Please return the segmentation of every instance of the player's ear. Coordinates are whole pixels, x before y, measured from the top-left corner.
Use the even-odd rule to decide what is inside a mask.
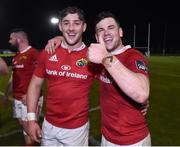
[[[83,32],[85,32],[87,27],[87,25],[88,24],[84,23],[83,28]]]
[[[123,37],[123,31],[121,27],[119,27],[119,36],[122,37]]]
[[[20,39],[18,38],[17,37],[17,42],[20,43]]]
[[[62,32],[62,30],[61,23],[59,21],[58,26],[60,31]]]
[[[96,42],[99,43],[98,36],[99,35],[95,34]]]

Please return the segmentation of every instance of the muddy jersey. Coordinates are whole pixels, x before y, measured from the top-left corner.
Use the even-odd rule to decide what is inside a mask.
[[[21,52],[17,53],[15,57],[14,57],[12,61],[13,79],[13,92],[17,100],[21,100],[23,95],[25,95],[27,91],[28,86],[33,74],[34,69],[37,64],[37,59],[39,55],[39,51],[36,49],[29,46],[28,48]]]
[[[149,132],[148,129],[146,121],[143,115],[140,110],[141,105],[137,103],[130,98],[124,93],[121,90],[115,83],[112,78],[105,69],[104,69],[100,76],[101,86],[101,97],[100,104],[101,102],[102,122],[102,133],[105,138],[111,142],[115,144],[124,145],[128,145],[133,144],[145,138]],[[134,72],[138,73],[142,73],[148,77],[147,59],[138,51],[132,48],[129,48],[119,54],[115,54],[115,55],[126,67]]]
[[[74,128],[84,125],[88,120],[88,108],[89,110],[88,102],[88,98],[93,79],[93,75],[88,68],[88,63],[86,58],[87,52],[87,47],[80,50],[75,50],[71,52],[64,48],[60,47],[56,49],[54,54],[50,55],[45,51],[42,51],[38,62],[38,66],[35,71],[35,75],[41,78],[46,78],[47,82],[47,87],[46,110],[46,114],[45,116],[47,121],[54,125],[58,127],[67,128]]]

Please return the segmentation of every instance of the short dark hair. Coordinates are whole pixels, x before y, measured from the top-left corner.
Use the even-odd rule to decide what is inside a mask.
[[[75,6],[71,6],[64,8],[61,12],[60,10],[59,16],[59,20],[62,21],[62,19],[68,15],[69,14],[73,14],[77,13],[79,17],[80,20],[84,22],[86,21],[85,18],[85,14],[83,10]]]
[[[10,33],[16,33],[20,35],[25,39],[28,40],[29,38],[28,39],[28,34],[26,32],[23,28],[16,28],[12,29]]]
[[[103,11],[101,12],[96,16],[95,21],[95,27],[97,24],[98,23],[103,19],[110,17],[114,19],[120,28],[120,23],[118,17],[116,15],[109,11]]]

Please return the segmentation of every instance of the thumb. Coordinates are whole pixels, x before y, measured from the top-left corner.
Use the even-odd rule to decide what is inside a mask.
[[[105,43],[101,34],[98,38],[99,43],[105,46]]]

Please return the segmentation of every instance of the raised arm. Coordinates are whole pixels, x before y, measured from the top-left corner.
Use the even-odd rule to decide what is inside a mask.
[[[99,39],[100,43],[92,44],[90,46],[88,51],[88,55],[89,61],[100,64],[103,64],[104,66],[112,77],[123,92],[135,101],[139,103],[145,103],[147,100],[149,96],[150,85],[149,80],[146,76],[140,73],[136,73],[132,71],[122,64],[122,62],[117,59],[116,56],[114,56],[107,52],[105,45],[105,44],[101,38]]]
[[[115,56],[111,56],[110,58],[112,58],[111,60],[107,58],[106,57],[103,63],[104,66],[116,82],[119,87],[130,97],[134,100],[139,103],[145,103],[147,100],[149,96],[149,92],[150,88],[149,79],[144,75],[140,73],[136,73],[130,70],[121,63]]]

